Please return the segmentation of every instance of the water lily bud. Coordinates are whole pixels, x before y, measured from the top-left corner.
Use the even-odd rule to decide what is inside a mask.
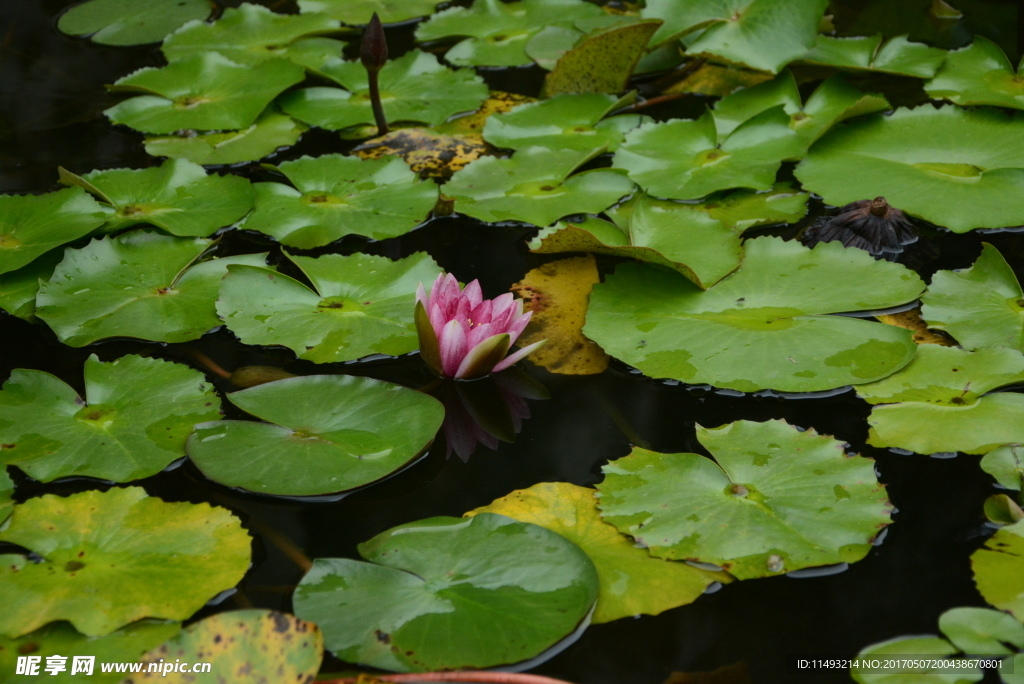
[[[368,72],[376,73],[384,66],[388,58],[388,51],[385,33],[377,14],[374,13],[364,32],[360,52],[360,60]]]

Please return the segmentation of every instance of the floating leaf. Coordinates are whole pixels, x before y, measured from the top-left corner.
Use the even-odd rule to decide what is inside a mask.
[[[413,172],[424,178],[450,178],[453,173],[489,152],[492,148],[478,135],[454,134],[439,133],[427,128],[402,128],[366,142],[353,149],[353,154],[363,159],[379,159],[392,156],[401,157]]]
[[[366,25],[374,13],[378,14],[381,21],[386,24],[401,22],[433,13],[440,0],[297,0],[301,13],[321,12],[350,25]]]
[[[0,470],[0,524],[8,517],[15,504],[13,497],[15,486],[13,481],[7,473],[6,468]]]
[[[166,342],[181,342],[196,339],[221,324],[213,311],[217,290],[228,264],[263,265],[266,254],[245,255],[196,262],[212,244],[211,240],[196,238],[177,238],[141,230],[95,240],[81,249],[68,249],[49,281],[41,284],[36,300],[37,316],[45,321],[65,344],[78,347],[109,337],[129,337]]]
[[[0,274],[14,271],[29,264],[38,257],[55,248],[85,236],[105,222],[110,211],[95,201],[82,188],[68,188],[41,195],[0,195]]]
[[[444,195],[455,199],[457,211],[487,222],[514,220],[545,226],[566,215],[577,213],[599,213],[633,190],[633,183],[622,173],[607,169],[596,169],[569,176],[578,168],[598,153],[602,148],[587,150],[549,150],[540,146],[520,150],[510,159],[482,157],[454,174],[444,188]]]
[[[240,265],[229,268],[217,304],[217,311],[227,325],[246,344],[287,346],[301,358],[318,363],[348,361],[372,354],[400,355],[418,349],[418,339],[414,324],[414,296],[418,283],[432,283],[441,270],[426,253],[419,253],[395,262],[383,257],[355,254],[351,256],[325,255],[319,258],[288,256],[310,280],[315,290],[271,269]]]
[[[145,138],[145,148],[148,155],[174,158],[183,158],[195,163],[211,165],[224,165],[261,159],[281,148],[294,145],[309,127],[297,121],[271,107],[264,111],[252,126],[242,130],[223,132],[201,133],[192,130],[180,131],[169,136]]]
[[[1015,501],[1005,494],[996,494],[988,497],[984,503],[984,513],[989,522],[998,525],[1005,525],[1012,524],[1024,518],[1024,511]]]
[[[599,7],[581,0],[522,0],[505,3],[500,0],[475,0],[471,8],[453,7],[436,14],[416,28],[416,38],[420,41],[433,41],[453,37],[466,37],[445,53],[446,61],[459,66],[526,66],[532,62],[524,50],[527,42],[542,29],[553,26],[575,28],[574,22],[581,20],[598,19],[604,16]]]
[[[931,284],[922,301],[922,315],[930,327],[942,330],[954,337],[964,348],[972,350],[988,347],[1008,347],[1024,351],[1024,294],[1015,274],[997,249],[989,243],[983,243],[982,253],[971,268],[961,271],[939,271],[933,276]]]
[[[999,609],[1009,611],[1019,620],[1024,620],[1024,520],[1002,528],[986,541],[985,547],[974,552],[970,558],[978,591],[987,602]]]
[[[435,127],[436,132],[447,134],[467,134],[480,135],[491,115],[508,112],[519,105],[539,101],[535,98],[493,89],[477,111],[453,118],[446,122]]]
[[[637,22],[596,31],[583,38],[581,42],[559,58],[554,68],[545,78],[544,91],[548,96],[564,93],[619,93],[626,90],[631,76],[644,52],[649,39],[662,24],[659,20]]]
[[[470,70],[452,70],[439,63],[436,57],[429,53],[414,50],[385,64],[378,75],[381,101],[388,122],[412,121],[439,124],[456,114],[476,110],[487,97],[488,89],[482,78]],[[371,125],[375,123],[370,95],[367,71],[360,61],[344,61],[337,59],[324,66],[323,73],[346,89],[323,87],[305,88],[281,97],[281,105],[285,112],[302,121],[325,129],[336,130],[363,124]]]
[[[921,306],[894,314],[879,314],[875,316],[878,321],[890,325],[894,325],[914,332],[913,339],[918,344],[936,344],[944,346],[951,346],[956,345],[949,336],[929,329],[927,324],[921,317]]]
[[[399,671],[483,668],[529,660],[575,630],[598,598],[598,578],[593,563],[579,547],[557,534],[537,525],[517,522],[500,515],[484,513],[469,519],[437,517],[393,528],[360,545],[359,550],[366,562],[343,559],[317,559],[292,596],[297,615],[315,622],[323,629],[326,648],[344,661]],[[499,630],[500,638],[479,638]]]
[[[937,108],[925,105],[912,109],[900,108],[890,115],[876,115],[859,119],[829,132],[816,143],[794,172],[807,190],[820,194],[827,203],[837,206],[883,194],[892,206],[960,233],[975,228],[992,228],[1024,224],[1024,203],[1016,198],[1024,197],[1024,127],[1020,117],[989,109],[967,110],[952,106]],[[959,140],[954,154],[939,140]]]
[[[304,72],[301,67],[282,59],[272,59],[252,66],[240,65],[215,52],[203,52],[161,68],[146,67],[116,81],[112,90],[146,93],[122,102],[104,112],[112,122],[125,125],[146,133],[166,134],[185,129],[208,130],[228,130],[245,128],[253,124],[271,101],[285,89],[303,80]]]
[[[966,673],[964,668],[937,665],[933,667],[924,664],[930,659],[945,660],[944,656],[954,656],[959,653],[957,648],[944,639],[930,636],[902,637],[870,645],[859,652],[854,659],[859,663],[879,662],[894,666],[884,668],[852,667],[850,673],[854,681],[860,684],[969,684],[983,680],[983,673],[976,667]]]
[[[684,563],[675,563],[652,557],[646,550],[636,547],[633,542],[600,517],[594,490],[566,483],[541,483],[524,490],[519,490],[465,515],[472,516],[482,513],[496,513],[523,522],[539,525],[563,536],[579,546],[595,564],[600,582],[598,604],[593,617],[594,624],[642,614],[656,615],[666,610],[694,602],[713,581],[730,581],[728,574],[708,572]]]
[[[939,617],[939,626],[944,635],[963,652],[974,655],[1003,655],[1013,653],[1005,644],[1020,648],[1024,647],[1024,625],[1006,613],[988,608],[970,607],[951,608]]]
[[[921,78],[932,78],[946,58],[947,51],[907,40],[907,35],[893,37],[883,42],[883,37],[880,33],[873,36],[836,37],[819,34],[814,47],[800,59],[804,62],[841,69],[872,71]]]
[[[157,42],[188,21],[205,19],[212,12],[208,0],[150,0],[142,5],[136,0],[91,0],[73,7],[62,14],[58,22],[58,30],[71,35],[90,35],[92,41],[103,45],[133,45]]]
[[[285,245],[306,249],[323,246],[350,234],[358,234],[380,240],[404,234],[425,220],[438,200],[437,184],[422,182],[403,160],[392,158],[371,161],[330,153],[316,158],[306,157],[282,163],[277,168],[295,187],[277,183],[255,183],[256,209],[243,223],[244,228],[270,235]]]
[[[980,465],[982,470],[993,476],[1000,486],[1016,491],[1021,491],[1024,478],[1024,446],[1017,444],[1008,444],[987,453],[981,460]]]
[[[36,321],[35,312],[36,297],[40,285],[40,281],[44,282],[50,278],[55,268],[63,258],[64,250],[55,249],[34,260],[30,264],[15,271],[0,275],[0,308],[15,316],[31,322]]]
[[[122,684],[137,684],[143,682],[162,682],[168,684],[189,684],[199,679],[192,673],[173,672],[169,667],[179,662],[208,664],[210,673],[229,673],[232,684],[260,684],[266,682],[268,673],[272,673],[276,682],[312,682],[320,667],[323,656],[323,638],[317,626],[281,612],[261,609],[251,609],[226,612],[211,616],[189,626],[162,645],[151,650],[141,658],[144,670],[156,663],[157,671],[128,676]]]
[[[0,443],[0,464],[16,466],[34,479],[44,482],[68,476],[87,476],[121,483],[154,475],[185,454],[185,441],[196,423],[219,419],[220,400],[200,372],[172,362],[132,355],[104,364],[93,354],[85,362],[85,399],[57,377],[39,370],[15,369],[0,392]]]
[[[441,425],[445,413],[440,403],[429,395],[368,378],[328,375],[296,377],[267,383],[227,395],[236,407],[266,422],[228,420],[199,424],[188,442],[189,457],[206,476],[219,483],[265,494],[299,496],[326,494],[355,488],[379,480],[409,463],[428,446]],[[316,405],[310,406],[306,399],[316,396]]]
[[[653,557],[717,564],[740,580],[761,577],[808,567],[858,561],[866,555],[876,534],[889,523],[891,507],[883,485],[877,482],[872,459],[845,455],[843,442],[811,430],[801,432],[782,420],[762,422],[738,421],[713,430],[697,426],[697,438],[712,454],[714,461],[698,454],[661,454],[638,448],[603,467],[605,481],[598,486],[601,517],[648,548]]]
[[[665,94],[690,93],[718,96],[725,96],[743,88],[748,88],[772,79],[773,75],[766,72],[743,69],[705,62],[694,70],[684,69],[680,71],[686,75],[683,79],[663,90]]]
[[[250,537],[228,510],[207,504],[169,503],[148,495],[141,487],[105,491],[89,491],[65,497],[45,495],[17,505],[0,537],[1,541],[21,546],[42,558],[37,563],[20,554],[0,555],[0,600],[6,609],[0,617],[0,634],[14,638],[55,620],[69,620],[78,631],[87,636],[103,636],[128,623],[144,617],[186,620],[216,594],[239,583],[250,563]]]
[[[115,169],[91,172],[80,177],[61,168],[61,181],[66,185],[78,185],[91,192],[102,202],[110,204],[114,211],[102,228],[106,232],[114,232],[141,223],[151,224],[177,236],[207,236],[243,218],[254,206],[254,193],[251,185],[246,179],[233,175],[208,175],[202,166],[186,160],[168,160],[158,167],[143,169]]]
[[[818,391],[884,378],[908,363],[917,349],[908,331],[856,318],[825,314],[891,307],[916,298],[925,286],[914,273],[897,264],[876,261],[865,252],[843,248],[839,243],[821,243],[812,250],[777,238],[763,237],[746,241],[744,265],[731,276],[705,292],[679,274],[657,266],[632,263],[620,265],[605,282],[594,287],[584,333],[612,355],[656,378],[669,377],[689,383],[706,383],[747,392],[768,388],[790,392]],[[869,292],[859,285],[872,282]]]
[[[978,34],[971,45],[963,49],[951,51],[939,70],[925,86],[925,90],[932,98],[949,100],[961,105],[991,105],[1024,109],[1024,79],[1016,72],[1000,46]]]

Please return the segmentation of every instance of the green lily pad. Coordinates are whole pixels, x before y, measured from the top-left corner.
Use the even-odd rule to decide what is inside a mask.
[[[78,185],[92,193],[101,201],[110,205],[115,210],[101,229],[106,232],[114,232],[141,223],[152,224],[174,235],[205,237],[243,218],[254,207],[254,192],[248,180],[234,175],[208,175],[202,166],[186,160],[168,160],[160,166],[146,169],[115,169],[93,172],[79,176],[60,168],[61,182],[66,185]]]
[[[214,242],[205,239],[171,237],[148,231],[140,230],[95,240],[83,248],[66,250],[64,259],[48,282],[42,283],[36,299],[36,315],[47,323],[65,344],[78,347],[109,337],[127,337],[166,342],[181,342],[196,339],[221,324],[213,310],[218,288],[228,264],[263,265],[266,254],[244,255],[196,262]]]
[[[643,614],[655,615],[675,607],[688,604],[699,598],[713,581],[730,582],[730,575],[700,569],[684,563],[674,563],[653,557],[600,517],[594,490],[566,483],[541,483],[528,489],[516,491],[465,515],[472,516],[482,513],[495,513],[523,522],[535,524],[562,535],[583,549],[596,566],[600,583],[598,603],[593,618],[595,624]]]
[[[398,58],[385,64],[378,76],[382,107],[388,122],[413,121],[439,125],[455,114],[477,110],[488,95],[488,89],[482,78],[470,70],[452,70],[439,63],[434,54],[413,50]],[[342,85],[345,89],[323,87],[305,88],[286,95],[279,100],[283,110],[297,119],[322,128],[337,130],[359,125],[371,125],[375,122],[369,91],[368,74],[361,62],[335,59],[321,69],[324,75]]]
[[[15,465],[31,477],[44,483],[67,476],[83,476],[125,482],[152,476],[185,454],[185,441],[195,424],[220,419],[220,400],[200,372],[172,362],[132,355],[104,364],[94,354],[85,361],[85,399],[57,377],[39,370],[15,369],[0,392],[3,417],[0,421],[0,465]]]
[[[200,133],[191,130],[181,131],[168,136],[154,136],[145,138],[145,149],[148,155],[186,159],[197,164],[224,165],[261,159],[282,148],[295,145],[308,127],[271,107],[264,111],[252,126],[238,131]]]
[[[978,591],[987,602],[999,609],[1008,611],[1019,620],[1024,620],[1024,520],[1001,528],[986,541],[985,547],[978,550],[971,556],[971,562]]]
[[[665,22],[651,40],[651,45],[656,46],[687,34],[696,36],[688,45],[687,53],[755,69],[777,73],[789,62],[798,58],[814,45],[819,25],[827,5],[827,0],[797,0],[789,3],[770,0],[648,0],[641,17],[661,19]]]
[[[1024,480],[1024,446],[1017,444],[1009,444],[989,452],[981,459],[980,466],[982,470],[993,476],[998,483],[1002,486],[1015,491],[1021,491]]]
[[[67,656],[66,670],[47,680],[56,684],[73,684],[81,681],[81,673],[71,674],[74,663],[74,656],[94,656],[95,662],[89,681],[98,684],[117,684],[125,677],[123,672],[104,673],[98,664],[108,662],[137,662],[144,653],[176,635],[181,629],[180,623],[148,620],[141,620],[102,637],[87,637],[79,633],[66,622],[51,623],[34,632],[15,639],[0,637],[0,672],[14,673],[18,656],[41,656],[40,671],[44,671],[47,656]]]
[[[205,19],[211,12],[211,6],[207,0],[150,0],[142,5],[136,0],[91,0],[73,7],[62,14],[58,22],[58,30],[71,35],[89,35],[93,42],[106,45],[134,45],[157,42],[188,21]]]
[[[483,130],[484,138],[496,147],[514,149],[539,146],[554,150],[560,149],[589,150],[602,146],[613,152],[624,139],[625,133],[650,120],[649,116],[623,115],[605,118],[610,113],[631,103],[635,96],[620,99],[610,95],[594,93],[557,95],[547,100],[521,105],[506,113],[496,114],[488,118]]]
[[[67,620],[85,636],[102,636],[143,617],[185,620],[219,592],[237,585],[250,564],[250,538],[230,511],[207,504],[169,503],[147,495],[143,488],[133,488],[89,491],[65,497],[45,495],[16,506],[5,529],[0,534],[0,541],[16,544],[41,557],[37,563],[19,554],[0,555],[0,601],[6,607],[0,618],[0,634],[16,638],[54,620]]]
[[[961,105],[991,105],[1024,109],[1024,78],[1013,67],[1001,48],[990,40],[978,35],[970,46],[949,52],[947,58],[933,78],[925,86],[925,90],[932,98],[949,100]]]
[[[839,205],[883,194],[892,206],[958,233],[977,228],[994,228],[1024,224],[1024,174],[1024,114],[1015,116],[991,109],[966,110],[953,106],[937,108],[924,105],[913,109],[900,108],[890,115],[876,115],[859,119],[829,132],[812,148],[794,172],[806,189],[820,194],[828,204]],[[960,141],[953,152],[942,140]]]
[[[330,59],[339,57],[345,46],[344,42],[320,36],[337,32],[341,27],[338,21],[322,14],[278,14],[263,6],[244,2],[239,8],[226,8],[219,19],[211,24],[194,20],[165,38],[161,50],[169,62],[179,61],[207,51],[215,51],[237,64],[255,65],[277,57],[289,60],[302,67],[317,71]]]
[[[401,22],[433,13],[440,0],[297,0],[301,13],[323,13],[350,25],[364,25],[368,23],[373,14],[377,13],[381,22],[385,24]]]
[[[350,234],[359,234],[379,240],[403,235],[425,220],[437,202],[438,186],[432,182],[422,182],[402,159],[390,157],[377,160],[364,160],[357,157],[331,154],[315,158],[307,157],[283,163],[277,168],[295,187],[277,183],[256,183],[256,209],[246,220],[242,227],[270,235],[285,245],[308,249],[328,244]]]
[[[801,155],[805,148],[802,138],[790,125],[790,116],[779,106],[762,112],[742,124],[720,142],[714,117],[710,109],[697,120],[672,120],[662,123],[647,123],[628,133],[625,141],[614,154],[613,167],[625,170],[634,181],[656,198],[697,199],[716,191],[734,188],[769,190],[775,182],[777,172],[783,160]]]
[[[13,499],[13,494],[15,490],[15,486],[13,481],[8,474],[6,468],[0,469],[0,524],[6,519],[16,503]]]
[[[190,673],[170,675],[161,669],[178,662],[207,664],[209,673],[230,673],[231,684],[259,684],[267,682],[267,673],[272,673],[276,682],[313,682],[323,660],[323,638],[317,626],[284,613],[262,609],[251,609],[226,612],[211,616],[189,626],[163,644],[143,656],[140,661],[147,670],[151,664],[157,664],[157,670],[126,677],[122,684],[137,684],[145,682],[168,682],[172,684],[184,684],[204,679]]]
[[[125,125],[145,133],[166,134],[185,129],[206,130],[229,130],[245,128],[253,124],[271,101],[284,90],[304,79],[305,74],[302,68],[284,59],[273,59],[251,66],[238,64],[215,52],[203,52],[160,68],[146,67],[116,81],[111,89],[118,92],[141,92],[146,94],[125,100],[104,112],[113,123]]]
[[[55,249],[34,260],[28,265],[14,271],[0,275],[0,308],[15,316],[31,322],[36,321],[35,312],[36,297],[41,283],[49,280],[54,270],[63,258],[64,249]]]
[[[343,660],[399,672],[493,667],[527,660],[548,649],[575,629],[587,615],[598,596],[598,578],[593,564],[581,549],[563,537],[540,526],[515,521],[500,515],[484,513],[469,519],[437,517],[392,528],[358,547],[365,562],[343,559],[317,559],[292,596],[297,616],[316,622],[323,631],[326,648]],[[484,634],[493,633],[500,624],[500,638],[479,638]]]
[[[68,188],[41,195],[0,195],[0,274],[11,272],[29,264],[38,257],[55,248],[83,237],[103,224],[111,213],[109,209],[98,203],[81,188]]]
[[[531,64],[531,60],[524,48],[533,36],[548,27],[557,26],[574,29],[576,21],[603,18],[603,12],[596,5],[580,0],[520,0],[506,3],[499,0],[475,0],[471,7],[453,7],[435,14],[417,28],[415,37],[420,41],[433,41],[456,37],[466,37],[445,53],[446,61],[459,66],[519,66]]]
[[[439,401],[425,394],[372,379],[334,375],[297,377],[268,383],[229,394],[229,400],[240,409],[264,421],[218,421],[198,425],[188,443],[189,457],[206,476],[219,483],[265,494],[298,496],[328,494],[356,488],[381,479],[409,463],[429,445],[444,419],[444,410]],[[318,404],[310,407],[305,399],[316,395]]]
[[[947,51],[908,40],[906,35],[893,37],[883,42],[882,33],[872,36],[840,37],[819,35],[814,47],[800,61],[847,70],[879,72],[921,78],[932,78],[946,58]]]
[[[317,258],[288,256],[310,280],[315,290],[271,269],[240,265],[229,267],[216,305],[218,313],[227,325],[246,344],[287,346],[301,358],[320,363],[349,361],[373,354],[400,355],[417,349],[419,345],[414,323],[414,296],[418,283],[432,283],[441,270],[426,253],[418,254],[393,262],[386,258],[361,254],[347,256],[327,255]]]
[[[598,486],[601,517],[648,548],[652,557],[713,563],[740,579],[751,579],[809,567],[857,561],[867,554],[876,535],[889,524],[892,507],[869,459],[845,454],[844,443],[811,430],[801,432],[782,420],[762,422],[738,421],[713,430],[697,426],[697,438],[712,454],[714,461],[698,454],[661,454],[638,448],[603,467],[605,481]]]
[[[545,77],[544,92],[547,96],[565,93],[619,93],[627,90],[630,78],[644,53],[649,40],[662,24],[661,20],[648,20],[616,25],[588,33],[577,45],[560,56],[552,71]]]
[[[914,661],[920,661],[922,657],[929,658],[942,659],[946,656],[956,656],[959,652],[957,648],[944,639],[932,636],[902,637],[870,645],[859,652],[854,659],[868,662],[907,658],[912,662],[873,672],[866,668],[851,668],[850,673],[854,681],[860,684],[969,684],[983,680],[983,673],[978,669],[966,673],[959,669],[948,667],[915,667]]]
[[[561,57],[578,45],[587,36],[598,36],[604,31],[622,28],[645,21],[637,16],[607,13],[601,16],[579,20],[568,24],[562,24],[549,26],[532,35],[527,41],[524,49],[527,55],[542,68],[549,71],[553,70]],[[645,38],[642,48],[648,42]],[[600,53],[591,56],[601,57]]]
[[[744,265],[734,274],[705,292],[674,271],[647,264],[626,263],[593,289],[584,334],[604,348],[606,352],[656,378],[666,377],[697,384],[705,383],[746,392],[768,388],[789,392],[818,391],[879,380],[906,365],[917,350],[909,331],[856,318],[824,314],[889,308],[915,299],[925,286],[914,273],[899,265],[876,261],[863,251],[843,248],[839,243],[821,243],[812,250],[778,238],[762,237],[746,241]],[[870,291],[860,286],[872,282]]]
[[[489,222],[515,220],[545,227],[563,216],[579,213],[599,213],[633,190],[634,184],[622,173],[607,169],[596,169],[572,175],[574,171],[599,153],[603,148],[587,150],[551,150],[541,147],[531,147],[517,151],[513,158],[481,157],[455,173],[444,187],[444,195],[455,199],[456,211]]]
[[[1006,613],[988,608],[968,607],[959,607],[947,611],[939,617],[939,626],[944,635],[963,652],[974,655],[1004,655],[1014,653],[1005,644],[1011,645],[1019,649],[1024,647],[1024,624]]]
[[[997,249],[989,244],[983,243],[982,253],[971,268],[961,271],[939,271],[933,276],[931,285],[922,300],[922,315],[929,327],[943,330],[955,338],[964,348],[973,350],[989,347],[1007,347],[1024,351],[1024,294],[1015,274]]]

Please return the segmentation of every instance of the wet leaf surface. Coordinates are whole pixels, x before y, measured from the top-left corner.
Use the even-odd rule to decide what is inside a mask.
[[[945,99],[961,105],[991,105],[1024,109],[1024,81],[1014,68],[1000,47],[983,36],[977,35],[970,46],[950,52],[939,70],[925,86],[927,94],[936,99]]]
[[[134,0],[90,0],[73,7],[62,14],[57,24],[60,31],[72,35],[89,35],[92,41],[104,45],[133,45],[158,42],[166,35],[189,21],[205,19],[211,12],[211,7],[206,0],[150,0],[142,4]]]
[[[252,125],[244,129],[236,131],[200,133],[192,130],[180,131],[172,135],[147,137],[145,141],[146,153],[156,157],[182,158],[198,164],[223,165],[259,160],[273,153],[278,149],[296,144],[308,127],[271,107],[264,111]]]
[[[881,33],[873,36],[839,37],[819,35],[814,47],[800,61],[847,70],[865,70],[921,78],[932,78],[946,59],[947,52],[922,43],[909,41],[906,35],[894,37],[884,41]]]
[[[1024,520],[1002,528],[986,541],[985,546],[974,553],[970,558],[978,591],[987,602],[999,609],[1008,611],[1020,621],[1024,615]]]

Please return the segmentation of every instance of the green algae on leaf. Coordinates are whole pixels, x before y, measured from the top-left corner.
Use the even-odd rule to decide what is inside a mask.
[[[250,127],[241,130],[221,132],[199,132],[192,130],[178,131],[168,136],[150,136],[145,139],[145,150],[150,156],[186,159],[197,164],[212,165],[225,165],[262,159],[281,148],[294,145],[309,127],[278,111],[273,107],[268,107]]]
[[[295,377],[271,382],[229,394],[230,403],[265,422],[226,420],[197,425],[187,444],[188,456],[207,477],[219,483],[264,494],[298,496],[327,494],[356,488],[383,478],[409,463],[431,443],[444,418],[444,407],[432,396],[376,380],[336,375]],[[316,404],[309,405],[308,398],[316,396]]]
[[[1024,625],[1012,616],[1004,612],[988,608],[972,607],[959,607],[948,610],[939,617],[939,626],[944,635],[963,652],[974,655],[1004,655],[1014,653],[1006,645],[1012,645],[1017,649],[1024,648]]]
[[[366,25],[373,14],[377,13],[381,21],[386,24],[400,22],[432,14],[441,0],[297,0],[301,13],[322,13],[339,20],[348,25]]]
[[[987,602],[999,609],[1008,611],[1019,620],[1024,620],[1024,521],[1020,521],[1015,524],[1003,527],[987,540],[984,547],[974,552],[970,559],[978,591]]]
[[[567,483],[540,483],[527,489],[515,491],[467,514],[496,513],[523,522],[535,524],[560,534],[579,546],[595,564],[600,582],[598,602],[593,618],[594,624],[645,614],[657,615],[672,608],[693,603],[713,581],[728,582],[732,579],[728,574],[700,569],[684,563],[676,563],[653,557],[600,517],[594,490]]]
[[[867,662],[906,659],[906,664],[891,669],[887,667],[881,671],[858,667],[849,670],[853,680],[859,684],[969,684],[982,681],[983,674],[979,668],[965,673],[962,668],[917,666],[930,658],[941,660],[959,653],[957,648],[944,639],[932,636],[916,636],[912,637],[901,637],[873,644],[862,649],[854,658],[859,662]]]
[[[373,354],[399,355],[416,350],[419,345],[414,323],[414,296],[418,283],[430,284],[442,270],[426,253],[418,253],[395,262],[383,257],[358,254],[349,256],[327,255],[317,258],[288,256],[309,279],[315,290],[272,269],[241,265],[230,267],[222,285],[216,311],[226,324],[245,344],[287,346],[301,358],[318,363],[349,361]]]
[[[0,444],[0,464],[16,466],[35,480],[46,482],[68,476],[84,476],[124,483],[154,475],[185,454],[185,442],[195,424],[220,419],[220,400],[201,373],[178,363],[130,355],[105,364],[92,354],[84,363],[85,397],[79,397],[75,390],[51,374],[31,369],[15,369],[0,391]]]
[[[81,249],[69,249],[49,280],[41,284],[36,300],[36,315],[47,323],[65,344],[80,347],[105,338],[128,337],[165,342],[181,342],[196,339],[221,324],[213,309],[219,285],[228,264],[263,265],[266,254],[245,255],[200,261],[201,256],[212,246],[213,241],[199,238],[177,238],[137,229],[115,237],[111,236],[95,240]]]
[[[947,51],[908,40],[906,35],[891,38],[883,42],[882,33],[872,36],[836,37],[819,34],[814,47],[799,60],[803,62],[846,70],[863,71],[872,71],[919,78],[932,78],[946,59]]]
[[[125,125],[145,133],[167,134],[186,129],[211,131],[243,129],[253,124],[271,101],[285,89],[303,80],[303,68],[283,59],[273,59],[254,65],[241,65],[215,52],[203,52],[162,67],[146,67],[118,80],[110,88],[116,92],[143,92],[104,111],[113,123]]]
[[[78,36],[89,35],[93,42],[105,45],[134,45],[157,42],[186,22],[204,19],[210,15],[212,8],[208,0],[151,0],[141,3],[137,0],[90,0],[73,7],[62,14],[56,27],[64,33]]]
[[[64,249],[54,249],[19,269],[0,275],[0,309],[29,322],[35,322],[36,297],[41,283],[47,281],[52,275],[55,268],[63,258]]]
[[[838,206],[883,194],[891,206],[961,234],[975,228],[996,228],[1024,224],[1024,132],[1024,114],[1011,115],[994,109],[967,110],[957,107],[923,105],[913,109],[901,108],[889,115],[878,114],[853,121],[822,136],[794,172],[807,190],[820,194],[827,203]],[[960,141],[953,150],[943,140]]]
[[[544,227],[567,215],[579,213],[599,213],[633,190],[635,185],[621,171],[599,168],[572,175],[575,170],[601,152],[603,148],[584,150],[554,150],[535,146],[520,150],[511,158],[482,157],[454,174],[444,188],[444,195],[455,200],[456,211],[489,222],[516,220]]]
[[[976,35],[972,44],[962,49],[949,52],[947,58],[933,78],[925,86],[925,90],[932,98],[948,100],[960,105],[991,105],[1024,109],[1024,76],[1019,69],[1015,70],[1000,47],[982,36]]]
[[[366,160],[351,156],[331,154],[315,158],[307,157],[282,163],[277,168],[295,187],[277,183],[255,183],[256,209],[243,223],[243,228],[262,232],[289,246],[305,249],[323,246],[350,234],[359,234],[378,240],[402,235],[424,221],[437,202],[439,189],[435,183],[421,181],[402,159]]]
[[[54,620],[67,620],[85,636],[102,636],[143,617],[186,620],[219,592],[235,586],[242,578],[250,563],[251,541],[238,520],[228,510],[207,504],[169,503],[148,495],[141,487],[105,491],[88,491],[65,497],[48,494],[17,505],[0,536],[0,541],[21,546],[40,557],[38,563],[13,553],[0,556],[0,602],[5,608],[0,617],[0,635],[15,638]]]
[[[1008,444],[989,452],[981,459],[980,466],[982,470],[993,476],[998,484],[1008,489],[1020,492],[1024,481],[1024,447],[1020,444]]]
[[[890,521],[891,507],[883,485],[877,482],[872,459],[846,455],[843,442],[811,430],[801,432],[781,419],[762,422],[738,421],[713,430],[697,426],[697,439],[711,452],[714,461],[698,454],[661,454],[634,447],[632,454],[603,466],[605,479],[598,487],[601,518],[638,540],[654,557],[716,564],[739,579],[751,579],[816,566],[858,561],[866,555],[874,538]]]
[[[580,548],[551,530],[491,513],[482,513],[469,519],[437,517],[395,527],[358,546],[364,562],[346,559],[317,559],[292,596],[297,616],[317,623],[323,632],[326,648],[344,661],[407,673],[446,669],[480,669],[520,662],[537,656],[574,631],[587,616],[598,596],[598,577],[592,562]],[[501,638],[479,638],[500,628]]]
[[[638,21],[594,31],[583,37],[577,45],[560,56],[552,71],[545,77],[544,92],[547,96],[565,93],[617,93],[624,92],[650,38],[663,23],[659,20],[649,21]]]
[[[656,265],[626,263],[594,288],[584,333],[612,355],[655,378],[672,378],[688,383],[707,384],[749,392],[768,388],[788,392],[818,391],[879,380],[907,364],[917,349],[909,331],[852,317],[826,314],[889,308],[915,299],[925,287],[917,275],[900,265],[876,261],[864,251],[847,249],[836,243],[821,243],[812,250],[778,238],[762,237],[745,242],[745,261],[738,271],[704,292],[680,274]],[[870,292],[860,285],[871,281]]]

